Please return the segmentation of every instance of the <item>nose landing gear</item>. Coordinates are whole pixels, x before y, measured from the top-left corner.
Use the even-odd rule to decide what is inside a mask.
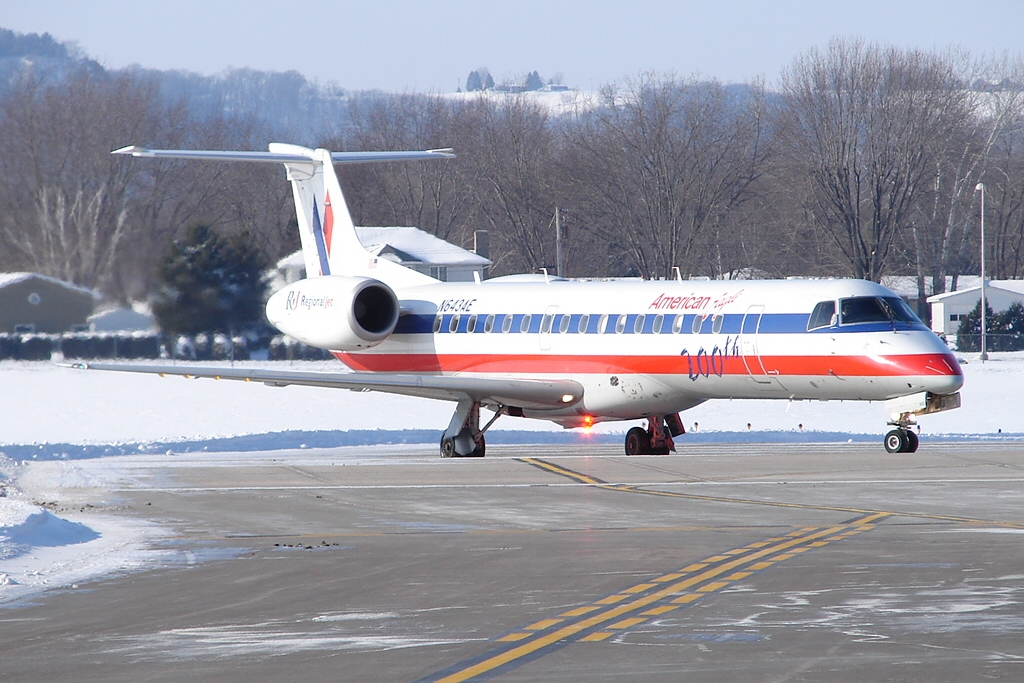
[[[885,437],[884,442],[887,452],[892,453],[911,453],[916,452],[919,444],[919,439],[916,433],[907,428],[899,427],[888,432]]]

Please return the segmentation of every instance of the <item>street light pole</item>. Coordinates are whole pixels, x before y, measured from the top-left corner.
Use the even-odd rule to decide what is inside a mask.
[[[984,362],[988,359],[986,341],[986,332],[987,328],[986,313],[986,293],[985,260],[985,183],[978,183],[976,186],[976,191],[980,191],[980,243],[981,247],[980,258],[981,293],[980,308],[981,335],[980,350],[981,348],[980,360]]]

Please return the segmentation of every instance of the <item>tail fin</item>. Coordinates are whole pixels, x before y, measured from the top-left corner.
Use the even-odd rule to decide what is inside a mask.
[[[115,150],[112,154],[127,154],[140,157],[283,163],[292,186],[307,277],[330,275],[363,276],[378,279],[393,287],[411,286],[437,282],[433,278],[385,259],[380,259],[367,252],[359,240],[334,168],[334,163],[361,163],[404,160],[450,158],[454,156],[450,150],[333,153],[325,149],[313,149],[282,143],[270,143],[268,152],[185,150],[153,150],[133,146]]]

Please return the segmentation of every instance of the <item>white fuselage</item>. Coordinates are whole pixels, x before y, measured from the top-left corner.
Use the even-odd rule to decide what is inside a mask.
[[[964,381],[958,363],[943,342],[920,322],[878,321],[845,324],[837,318],[809,332],[809,317],[818,303],[866,297],[896,298],[890,290],[870,282],[855,280],[713,281],[569,281],[531,276],[498,279],[476,284],[435,284],[395,290],[404,311],[393,334],[371,350],[336,354],[346,365],[361,371],[529,378],[572,378],[585,388],[583,399],[570,407],[526,413],[572,426],[610,419],[628,419],[679,412],[712,398],[759,398],[884,400],[925,391],[943,395],[957,391]]]

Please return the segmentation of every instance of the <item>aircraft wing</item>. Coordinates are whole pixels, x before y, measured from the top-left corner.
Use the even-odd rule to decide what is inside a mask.
[[[258,382],[271,386],[297,385],[345,389],[356,391],[375,391],[436,399],[457,401],[468,398],[480,403],[542,410],[569,406],[579,401],[583,395],[583,386],[573,380],[559,379],[516,379],[431,375],[352,372],[328,372],[256,369],[194,365],[158,365],[80,362],[63,364],[78,369],[116,371],[224,380]]]

